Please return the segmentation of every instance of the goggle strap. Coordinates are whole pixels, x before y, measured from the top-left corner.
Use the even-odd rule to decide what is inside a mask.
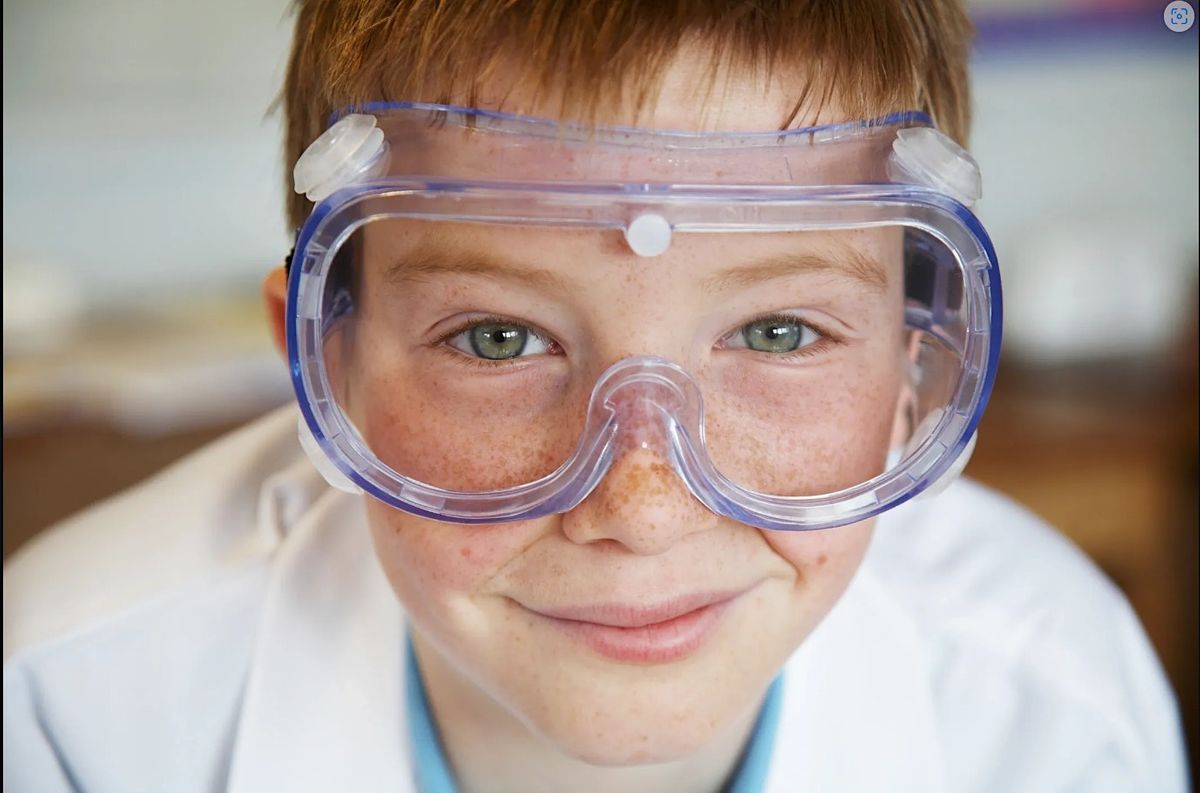
[[[952,483],[959,478],[970,460],[977,442],[978,431],[976,429],[971,435],[966,445],[945,473],[932,483],[912,500],[921,501],[934,498],[943,491]]]
[[[321,447],[303,416],[298,419],[298,434],[300,445],[313,465],[330,486],[338,490],[356,495],[363,493],[362,489],[345,475],[332,461],[329,456]]]

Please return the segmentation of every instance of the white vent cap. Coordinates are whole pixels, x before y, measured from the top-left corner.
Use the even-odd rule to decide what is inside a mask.
[[[937,189],[968,207],[974,204],[982,195],[981,174],[977,162],[967,151],[941,132],[931,127],[900,129],[894,142],[891,160],[891,176],[898,181],[909,181]]]
[[[296,163],[293,173],[295,192],[305,194],[312,202],[319,202],[338,189],[354,182],[380,173],[386,165],[386,144],[383,131],[378,128],[375,116],[363,114],[351,114],[342,118],[311,143]]]

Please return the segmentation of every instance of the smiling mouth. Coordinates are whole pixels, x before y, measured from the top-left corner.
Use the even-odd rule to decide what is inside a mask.
[[[697,593],[652,606],[617,604],[545,609],[522,608],[603,656],[625,663],[646,664],[666,663],[687,657],[703,647],[719,626],[728,608],[749,590]]]

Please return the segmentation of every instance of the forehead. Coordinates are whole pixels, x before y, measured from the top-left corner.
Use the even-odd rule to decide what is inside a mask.
[[[548,294],[601,296],[600,284],[608,282],[618,289],[635,281],[668,289],[677,298],[685,285],[701,294],[724,295],[771,288],[792,279],[866,297],[891,299],[902,283],[902,231],[898,226],[830,231],[678,234],[666,253],[645,259],[632,253],[618,231],[565,229],[436,221],[386,220],[368,224],[362,231],[365,259],[371,279],[400,285],[418,282],[459,283],[465,278],[515,286]]]
[[[713,65],[711,50],[697,43],[684,43],[669,57],[653,89],[645,96],[636,96],[632,90],[625,90],[617,101],[603,103],[593,121],[599,124],[702,132],[767,131],[847,120],[839,103],[830,97],[822,104],[819,114],[804,105],[797,108],[797,87],[804,84],[804,75],[794,68],[771,70],[753,69],[722,61]],[[478,85],[477,107],[519,114],[551,118],[559,117],[564,97],[555,91],[541,95],[522,78],[520,69],[512,62],[498,65],[493,74]]]

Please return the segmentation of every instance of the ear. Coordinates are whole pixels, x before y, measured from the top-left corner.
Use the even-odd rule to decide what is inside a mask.
[[[270,271],[264,280],[262,287],[262,294],[268,321],[276,347],[285,362],[287,361],[286,328],[287,277],[284,268],[280,266]]]

